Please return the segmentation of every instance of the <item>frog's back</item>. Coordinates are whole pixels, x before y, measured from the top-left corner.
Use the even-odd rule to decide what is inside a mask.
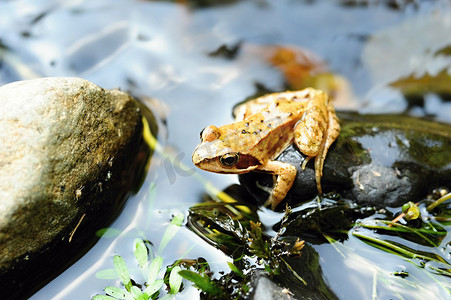
[[[287,100],[277,100],[268,105],[264,110],[247,117],[242,121],[227,125],[222,127],[225,145],[238,152],[252,155],[261,161],[265,161],[269,159],[273,159],[277,156],[292,143],[294,136],[293,128],[302,116],[304,109],[304,103]]]
[[[255,114],[263,111],[271,106],[278,105],[275,103],[289,103],[298,108],[305,106],[305,102],[309,100],[311,96],[319,92],[311,88],[309,88],[299,91],[289,91],[281,93],[274,93],[266,95],[260,97],[246,102],[236,106],[234,109],[234,115],[237,121],[241,121]]]

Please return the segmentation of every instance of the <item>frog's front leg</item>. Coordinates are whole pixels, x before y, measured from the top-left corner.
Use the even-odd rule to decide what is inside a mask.
[[[275,175],[277,175],[276,182],[270,195],[268,199],[265,204],[265,206],[270,206],[273,211],[278,205],[285,197],[292,186],[296,177],[297,170],[294,166],[290,164],[277,161],[268,161],[263,165],[260,166],[255,170]]]

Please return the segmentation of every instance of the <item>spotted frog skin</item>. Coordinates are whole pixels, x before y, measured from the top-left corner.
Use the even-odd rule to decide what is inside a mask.
[[[315,176],[318,193],[322,195],[321,180],[324,161],[329,148],[339,135],[340,127],[333,107],[326,93],[312,88],[308,88],[303,90],[269,94],[246,102],[236,107],[234,111],[235,123],[219,127],[212,125],[205,128],[201,133],[201,142],[194,151],[192,158],[194,164],[201,169],[217,173],[236,174],[242,174],[252,171],[263,172],[278,176],[266,204],[274,210],[284,198],[294,183],[297,171],[293,165],[274,160],[293,142],[301,152],[307,156],[302,165],[304,169],[308,160],[315,157]]]

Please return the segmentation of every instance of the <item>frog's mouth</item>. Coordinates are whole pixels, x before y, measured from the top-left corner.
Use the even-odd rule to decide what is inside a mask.
[[[219,163],[217,162],[214,163],[210,161],[209,162],[203,161],[198,164],[195,165],[198,167],[206,171],[223,174],[242,174],[247,173],[257,168],[259,166],[249,166],[246,168],[229,167],[225,167]]]
[[[193,153],[192,160],[195,165],[201,169],[212,172],[226,174],[240,174],[247,173],[255,169],[261,164],[259,160],[250,154],[245,154],[236,152],[232,149],[224,146],[218,141],[212,141],[214,142],[200,143]]]
[[[221,163],[219,158],[205,158],[197,161],[196,162],[193,155],[193,161],[196,166],[201,169],[207,171],[224,174],[242,174],[247,173],[255,169],[259,166],[259,163],[257,162],[250,163],[246,156],[241,156],[239,161],[235,165],[231,166],[226,166],[222,163]]]

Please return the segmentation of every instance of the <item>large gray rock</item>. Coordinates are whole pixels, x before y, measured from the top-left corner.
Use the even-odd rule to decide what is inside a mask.
[[[44,78],[13,83],[0,87],[0,271],[0,275],[5,274],[12,268],[25,265],[27,260],[49,249],[56,243],[72,245],[83,238],[84,225],[97,223],[97,220],[112,219],[137,180],[136,175],[143,165],[148,153],[143,146],[141,113],[138,103],[127,94],[118,90],[105,90],[85,80],[76,78]],[[81,225],[72,237],[73,231],[82,218]],[[139,155],[142,161],[135,161]],[[88,230],[98,229],[92,226]]]

